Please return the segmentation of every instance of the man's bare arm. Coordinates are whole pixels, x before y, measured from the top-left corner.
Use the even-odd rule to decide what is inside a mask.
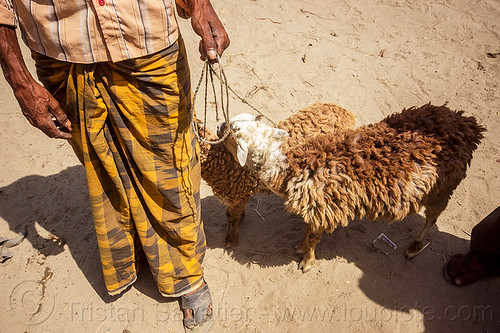
[[[191,22],[193,29],[202,39],[200,42],[199,48],[202,60],[208,59],[211,60],[215,60],[217,55],[221,56],[224,50],[229,46],[230,42],[229,38],[222,24],[214,10],[209,0],[190,0],[192,11]]]
[[[34,80],[27,68],[22,55],[19,45],[15,30],[7,26],[0,26],[0,62],[5,78],[12,88],[15,96],[19,103],[23,113],[30,123],[41,130],[48,136],[52,138],[62,138],[67,139],[72,138],[70,134],[58,128],[52,119],[53,115],[59,124],[64,128],[71,131],[71,124],[66,115],[61,108],[59,104],[47,90]]]

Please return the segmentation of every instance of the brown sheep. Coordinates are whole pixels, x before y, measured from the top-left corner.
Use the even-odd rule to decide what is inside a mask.
[[[213,145],[201,142],[200,147],[201,173],[202,177],[211,188],[214,194],[226,207],[226,214],[228,221],[228,227],[224,246],[228,248],[238,244],[239,238],[238,225],[244,215],[245,206],[251,196],[256,192],[265,193],[271,193],[261,181],[246,167],[242,167],[222,143]],[[295,145],[305,141],[306,137],[315,134],[324,134],[332,132],[342,131],[354,128],[354,115],[348,111],[333,104],[321,103],[316,103],[297,112],[278,124],[279,127],[287,131],[290,136],[286,144]],[[198,122],[198,133],[210,140],[214,140],[218,138],[204,128],[203,124]]]
[[[294,147],[282,145],[286,132],[270,127],[249,115],[239,115],[230,122],[232,135],[227,141],[228,149],[236,156],[242,165],[246,165],[258,175],[261,181],[284,197],[287,211],[300,215],[306,223],[306,238],[297,248],[297,252],[305,255],[299,266],[305,273],[315,262],[314,250],[324,231],[331,232],[338,226],[346,226],[353,218],[382,219],[391,222],[404,219],[407,215],[419,212],[424,206],[426,219],[423,229],[406,250],[405,255],[410,260],[427,246],[424,241],[430,229],[446,206],[454,190],[466,174],[466,170],[485,130],[473,117],[464,117],[462,111],[452,111],[445,106],[435,106],[428,104],[421,107],[407,109],[392,115],[377,123],[335,134],[317,135]]]

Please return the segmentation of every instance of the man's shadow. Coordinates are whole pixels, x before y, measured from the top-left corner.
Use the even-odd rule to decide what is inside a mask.
[[[351,304],[349,297],[341,292],[337,301],[339,316],[348,321],[375,321],[382,327],[386,321],[416,324],[417,331],[434,332],[460,332],[469,331],[500,332],[500,279],[487,279],[462,288],[451,286],[442,278],[442,269],[452,253],[466,253],[469,248],[469,241],[439,230],[435,225],[430,234],[430,245],[414,259],[407,261],[404,256],[405,249],[417,235],[424,223],[424,217],[416,214],[390,225],[384,222],[352,221],[346,228],[339,228],[331,234],[325,234],[316,249],[316,258],[328,260],[315,266],[312,270],[318,269],[318,265],[341,265],[346,262],[355,264],[362,272],[357,285],[367,297],[389,311],[382,311],[364,304]],[[258,265],[264,267],[287,265],[301,260],[300,256],[295,255],[293,246],[301,242],[305,234],[305,224],[300,218],[284,211],[282,200],[275,196],[257,195],[251,198],[246,208],[246,216],[240,227],[240,245],[228,250],[231,258],[244,265]],[[223,243],[226,225],[225,208],[212,196],[202,199],[204,223],[209,248],[221,248]],[[374,248],[372,242],[382,231],[399,247],[387,255]],[[336,274],[334,268],[320,274]],[[422,317],[424,328],[421,327]],[[296,274],[302,274],[298,269]]]
[[[84,167],[80,165],[68,168],[57,174],[45,177],[34,175],[22,178],[7,186],[0,188],[0,215],[9,225],[10,230],[15,231],[17,226],[21,224],[26,226],[27,233],[26,238],[37,251],[32,255],[33,259],[28,258],[26,265],[35,265],[44,264],[45,257],[58,255],[65,250],[65,243],[73,258],[96,293],[106,303],[113,302],[124,294],[111,296],[106,292],[101,266]],[[144,294],[160,302],[176,301],[160,295],[146,261],[143,259],[137,281],[132,286]],[[12,248],[14,256],[10,261],[21,257],[20,253],[16,255],[16,248]],[[53,239],[52,235],[61,239]]]

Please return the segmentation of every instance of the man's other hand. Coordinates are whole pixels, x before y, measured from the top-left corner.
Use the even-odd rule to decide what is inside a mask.
[[[15,96],[19,103],[23,113],[30,123],[41,130],[48,136],[52,138],[58,138],[69,139],[73,136],[69,133],[72,129],[71,124],[66,115],[62,110],[59,104],[47,90],[34,80],[27,68],[20,49],[14,27],[0,25],[0,62],[5,78],[12,88]]]
[[[48,137],[53,138],[69,139],[73,136],[69,133],[72,130],[71,123],[61,108],[59,104],[54,98],[46,89],[36,82],[31,83],[14,90],[15,95],[21,107],[22,112],[28,120],[30,124],[44,132]]]

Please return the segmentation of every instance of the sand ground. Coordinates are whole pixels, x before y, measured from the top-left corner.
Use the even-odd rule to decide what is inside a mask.
[[[241,226],[241,245],[227,253],[222,247],[226,226],[224,208],[203,184],[203,210],[208,246],[205,265],[206,277],[213,291],[216,319],[215,332],[500,332],[500,280],[484,280],[462,289],[451,287],[441,278],[441,268],[450,254],[467,251],[470,232],[475,223],[500,204],[500,26],[500,2],[494,0],[382,1],[378,0],[318,1],[212,0],[233,42],[225,54],[226,73],[233,88],[273,119],[281,120],[297,110],[315,102],[334,102],[353,112],[359,125],[377,121],[405,107],[427,103],[444,104],[475,116],[488,130],[474,157],[466,179],[459,186],[430,236],[431,245],[412,261],[406,262],[402,253],[421,227],[424,219],[416,214],[394,225],[357,221],[324,237],[317,249],[318,264],[306,275],[297,270],[298,257],[293,254],[293,246],[303,238],[304,224],[300,219],[285,212],[279,199],[272,196],[255,196],[249,203],[245,222]],[[101,272],[84,172],[67,143],[47,138],[25,120],[7,84],[0,81],[0,236],[13,236],[17,224],[27,224],[28,238],[14,250],[14,258],[0,267],[0,332],[182,332],[178,302],[160,297],[148,268],[143,268],[135,285],[120,297],[107,297]],[[197,53],[198,40],[187,22],[180,22],[190,57],[193,81],[197,81],[202,66]],[[399,246],[393,253],[386,255],[371,250],[368,244],[382,231]],[[232,100],[230,113],[250,112],[247,106]],[[60,246],[49,239],[51,234],[62,237],[66,245]],[[32,68],[32,61],[26,51],[26,58]]]

